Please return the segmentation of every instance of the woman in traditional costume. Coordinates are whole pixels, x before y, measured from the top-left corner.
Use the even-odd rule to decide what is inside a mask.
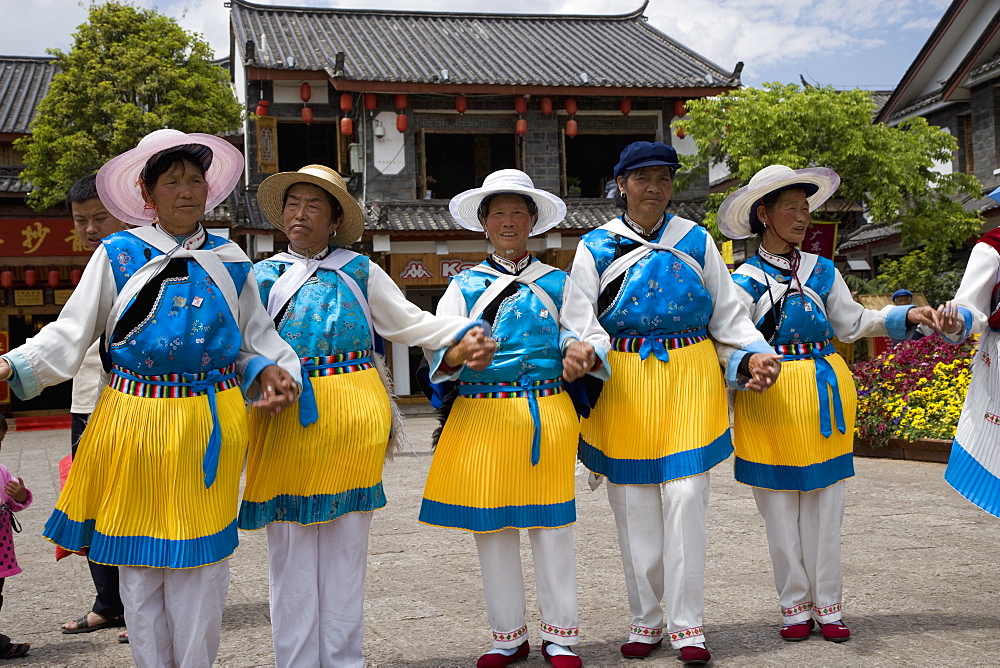
[[[581,429],[580,460],[595,474],[609,478],[608,494],[616,521],[632,618],[621,652],[626,658],[644,658],[661,645],[665,633],[685,664],[707,663],[712,656],[705,646],[703,622],[709,471],[732,453],[725,382],[710,337],[734,346],[725,372],[735,387],[763,391],[778,374],[781,364],[742,310],[728,270],[709,232],[694,222],[666,213],[673,191],[673,174],[679,166],[675,149],[662,143],[636,142],[624,148],[614,172],[618,189],[615,199],[624,214],[582,237],[571,271],[611,339],[610,365],[613,375]],[[736,370],[742,366],[748,377],[737,379]],[[665,595],[666,615],[660,604]]]
[[[954,299],[942,308],[944,320],[942,334],[952,343],[960,343],[972,334],[983,333],[971,365],[972,377],[966,396],[944,478],[961,495],[988,513],[1000,517],[1000,458],[997,453],[1000,440],[1000,387],[998,367],[992,367],[1000,358],[1000,317],[998,281],[1000,277],[1000,230],[994,230],[981,237],[973,248],[964,276]],[[1000,203],[1000,187],[988,195]]]
[[[574,404],[562,385],[588,374],[606,380],[607,339],[584,296],[564,272],[540,262],[527,251],[528,237],[543,233],[563,220],[566,206],[557,196],[535,188],[527,174],[510,168],[489,174],[482,187],[464,192],[450,201],[450,213],[463,228],[484,232],[496,250],[485,261],[453,278],[438,306],[437,313],[482,318],[491,324],[498,352],[485,370],[455,368],[440,351],[431,356],[430,377],[432,382],[457,381],[454,400],[435,451],[420,512],[420,522],[474,533],[481,566],[487,610],[495,647],[478,659],[478,668],[500,668],[529,655],[524,588],[519,548],[520,530],[527,530],[531,544],[541,618],[542,655],[556,668],[578,668],[583,662],[570,648],[579,641],[572,524],[576,520],[574,482],[579,422]]]
[[[270,222],[289,237],[289,250],[254,265],[261,294],[280,335],[293,347],[302,365],[303,394],[297,408],[274,416],[258,409],[251,409],[247,480],[238,525],[245,530],[267,529],[270,575],[270,611],[277,666],[362,667],[363,607],[368,540],[373,511],[386,505],[381,474],[392,430],[394,446],[403,438],[397,410],[391,404],[387,369],[373,348],[375,331],[391,341],[438,350],[451,365],[486,366],[494,345],[469,318],[433,316],[410,303],[388,275],[367,257],[343,248],[361,239],[365,216],[338,173],[323,165],[309,165],[299,170],[271,175],[260,185],[257,201]]]
[[[783,621],[780,636],[789,642],[805,640],[818,622],[824,639],[838,643],[848,640],[851,634],[842,619],[841,527],[845,502],[845,480],[853,475],[853,438],[857,395],[850,370],[834,349],[833,336],[846,343],[868,336],[888,336],[901,339],[914,335],[917,324],[934,324],[934,311],[930,307],[888,306],[880,311],[868,310],[858,303],[831,260],[798,250],[810,224],[810,213],[832,197],[840,182],[839,175],[827,168],[791,169],[781,164],[762,169],[724,201],[717,216],[720,230],[733,240],[761,235],[760,249],[733,274],[742,304],[760,332],[784,359],[781,376],[769,392],[759,395],[740,393],[735,400],[735,478],[752,487],[757,506],[764,519]],[[729,356],[730,349],[720,345],[720,359]]]
[[[103,165],[96,182],[101,201],[116,218],[140,227],[105,237],[57,320],[0,360],[0,374],[20,397],[29,398],[75,374],[91,344],[99,338],[111,384],[104,388],[78,448],[72,469],[43,535],[68,551],[87,550],[91,561],[120,567],[120,586],[133,658],[139,666],[208,666],[214,662],[220,643],[222,614],[229,584],[229,558],[237,544],[236,516],[241,471],[247,445],[245,397],[274,412],[292,403],[299,390],[300,365],[294,352],[277,334],[261,302],[249,259],[233,242],[208,234],[198,221],[226,198],[243,173],[243,157],[231,144],[214,136],[159,129],[143,138],[138,146]]]

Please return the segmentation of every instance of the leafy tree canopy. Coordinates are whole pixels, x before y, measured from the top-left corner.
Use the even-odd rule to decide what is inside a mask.
[[[230,87],[227,70],[212,63],[213,54],[207,43],[198,35],[185,31],[174,20],[158,13],[114,1],[91,7],[88,22],[79,27],[72,47],[67,54],[55,49],[49,50],[58,68],[46,97],[40,102],[30,135],[17,141],[14,147],[24,154],[25,167],[21,177],[33,184],[29,202],[36,210],[59,204],[75,180],[96,170],[109,159],[135,146],[146,133],[168,127],[187,132],[219,134],[239,128],[243,112]]]
[[[693,174],[704,173],[709,164],[725,163],[731,173],[744,185],[759,169],[772,164],[783,164],[795,169],[814,166],[830,167],[843,178],[836,197],[842,211],[814,212],[815,218],[837,219],[852,205],[859,202],[875,224],[901,222],[904,244],[950,247],[978,233],[982,220],[981,215],[963,210],[962,199],[982,196],[981,184],[972,176],[964,173],[941,174],[933,169],[935,163],[950,162],[957,147],[954,137],[918,117],[907,119],[893,127],[872,123],[874,104],[868,91],[839,91],[829,87],[801,87],[791,84],[769,83],[762,88],[744,88],[716,97],[688,101],[688,114],[677,125],[694,138],[699,154],[686,157],[685,168]],[[709,196],[706,224],[715,230],[715,214],[726,193]]]
[[[928,246],[911,252],[906,255],[886,262],[880,267],[878,275],[874,279],[866,281],[855,276],[844,276],[850,287],[862,294],[890,294],[902,287],[916,293],[923,293],[930,304],[935,306],[953,298],[962,280],[968,253],[950,253],[939,247]]]

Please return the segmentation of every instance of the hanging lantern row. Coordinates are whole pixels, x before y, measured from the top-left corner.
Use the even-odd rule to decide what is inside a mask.
[[[14,283],[14,271],[7,270],[0,273],[0,287],[7,289],[13,288]],[[37,270],[32,269],[25,270],[23,279],[26,286],[33,287],[37,284],[38,280]],[[61,279],[58,270],[52,269],[47,274],[47,285],[51,288],[57,288],[61,283]],[[82,271],[78,269],[73,269],[70,273],[70,284],[74,287],[78,285],[82,275]]]

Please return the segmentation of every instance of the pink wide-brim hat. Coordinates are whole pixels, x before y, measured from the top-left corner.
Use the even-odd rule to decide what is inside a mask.
[[[133,225],[147,226],[153,222],[155,211],[147,207],[139,183],[140,177],[150,159],[171,149],[208,148],[211,156],[205,156],[203,150],[192,151],[193,160],[202,160],[203,165],[210,160],[205,176],[208,187],[206,211],[210,211],[226,199],[238,183],[244,168],[244,160],[240,151],[227,141],[213,135],[198,133],[185,133],[172,129],[161,129],[153,132],[142,138],[136,147],[119,155],[105,163],[98,172],[96,183],[99,197],[109,212],[117,218]]]

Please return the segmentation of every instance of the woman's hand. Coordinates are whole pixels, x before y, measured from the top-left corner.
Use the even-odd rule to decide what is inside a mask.
[[[455,370],[463,365],[477,371],[482,371],[491,363],[496,349],[496,342],[492,339],[485,336],[485,332],[482,327],[474,327],[467,332],[459,342],[449,347],[443,359],[444,365]]]
[[[257,376],[261,386],[261,399],[253,403],[253,406],[264,410],[272,415],[276,415],[293,403],[297,398],[300,390],[297,382],[287,371],[274,364],[265,367]]]
[[[780,373],[782,356],[768,353],[753,353],[749,359],[749,369],[752,377],[746,383],[745,388],[759,393],[769,388],[777,379]]]
[[[19,503],[24,503],[27,498],[27,491],[22,478],[18,477],[17,479],[12,479],[7,482],[4,488],[5,493]]]
[[[934,328],[938,331],[950,335],[955,335],[963,331],[965,326],[965,321],[958,308],[953,302],[949,301],[938,307],[936,312],[938,324]]]
[[[938,311],[929,306],[924,306],[920,307],[912,307],[907,312],[906,318],[907,322],[911,324],[924,325],[933,329],[940,331],[940,317]]]
[[[584,342],[576,341],[567,346],[563,358],[563,369],[562,376],[564,381],[568,382],[572,382],[582,377],[594,367],[597,361],[597,357],[592,345]]]

